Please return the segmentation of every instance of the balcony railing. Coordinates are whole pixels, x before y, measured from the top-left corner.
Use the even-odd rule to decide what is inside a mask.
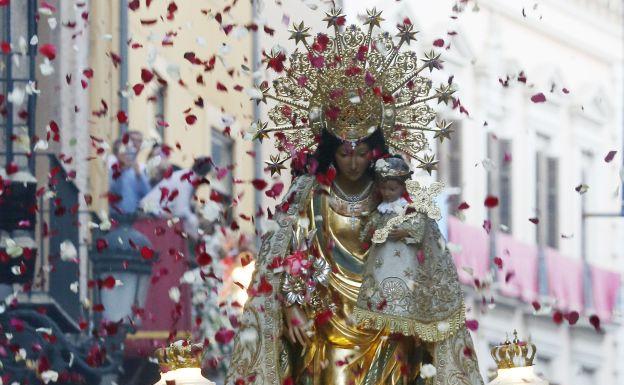
[[[530,304],[535,301],[540,302],[545,299],[553,303],[553,308],[562,312],[577,311],[588,316],[596,315],[604,322],[611,322],[619,309],[618,299],[621,287],[621,276],[618,272],[583,263],[582,259],[569,257],[561,254],[556,250],[523,243],[506,234],[499,233],[488,235],[482,228],[463,223],[451,216],[448,220],[449,230],[449,240],[461,282],[468,285],[481,286],[491,272],[498,289],[496,293],[509,297],[513,297]]]

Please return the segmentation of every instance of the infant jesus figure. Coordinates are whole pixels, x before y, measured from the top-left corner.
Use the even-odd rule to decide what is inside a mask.
[[[428,189],[419,187],[418,182],[410,180],[411,171],[407,163],[400,157],[396,156],[378,160],[375,164],[375,184],[383,200],[371,214],[360,235],[360,241],[371,245],[363,269],[363,279],[354,311],[355,321],[360,328],[380,331],[396,340],[395,357],[407,368],[418,368],[423,364],[431,362],[430,344],[446,339],[464,320],[461,289],[457,279],[455,267],[445,246],[440,243],[443,239],[435,222],[440,216],[439,210],[432,200],[432,196],[440,192],[442,185],[436,182]],[[410,381],[419,373],[411,371],[403,381]]]

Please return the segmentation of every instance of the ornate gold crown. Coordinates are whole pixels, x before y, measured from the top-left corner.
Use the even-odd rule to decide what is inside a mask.
[[[180,340],[173,343],[166,348],[160,348],[156,350],[155,354],[160,366],[163,371],[169,371],[184,368],[201,368],[201,354],[203,350],[203,344],[193,344],[189,341]]]
[[[316,138],[324,128],[340,139],[354,143],[364,139],[380,128],[390,148],[395,152],[403,153],[420,161],[419,167],[431,172],[437,163],[433,156],[419,153],[429,148],[424,131],[435,132],[435,138],[450,138],[453,129],[444,121],[438,121],[435,128],[428,126],[437,116],[426,102],[433,99],[448,104],[454,91],[452,83],[442,84],[431,93],[432,81],[421,74],[425,69],[432,71],[441,67],[440,54],[431,51],[419,60],[413,51],[401,51],[401,47],[416,39],[412,24],[398,25],[398,45],[389,33],[382,31],[375,33],[375,29],[384,20],[376,9],[368,10],[364,24],[369,26],[366,32],[354,24],[342,29],[346,19],[339,8],[326,13],[325,22],[335,30],[333,38],[320,32],[309,45],[309,28],[302,23],[293,25],[290,38],[303,45],[306,52],[295,51],[285,65],[286,57],[282,51],[274,51],[266,57],[267,66],[286,74],[274,80],[272,90],[266,82],[260,85],[255,100],[266,102],[267,98],[278,102],[267,113],[276,127],[268,127],[268,123],[260,121],[253,122],[257,137],[261,140],[271,132],[282,133],[279,155],[271,157],[271,162],[267,162],[272,173],[284,168],[282,164],[296,151],[306,148],[312,150],[317,146]]]
[[[491,354],[499,369],[506,369],[511,368],[532,366],[534,358],[536,354],[536,347],[534,344],[518,340],[517,331],[514,330],[514,338],[511,342],[507,337],[506,341],[491,349]]]

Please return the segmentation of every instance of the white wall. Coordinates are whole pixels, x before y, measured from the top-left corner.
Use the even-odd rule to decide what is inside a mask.
[[[571,258],[581,258],[581,197],[574,189],[581,181],[581,170],[587,167],[590,188],[586,195],[588,212],[618,212],[622,143],[623,71],[621,7],[613,2],[552,0],[548,1],[482,0],[478,2],[479,10],[473,12],[474,2],[470,1],[465,11],[459,14],[452,13],[453,1],[359,1],[344,1],[349,20],[373,6],[385,11],[385,28],[392,31],[396,23],[408,16],[419,31],[417,52],[431,49],[434,39],[443,38],[452,48],[443,51],[445,73],[436,76],[443,80],[452,73],[459,89],[457,95],[470,114],[461,116],[464,128],[463,161],[464,186],[462,196],[471,206],[465,213],[467,222],[479,227],[487,217],[482,203],[487,193],[487,171],[479,164],[486,156],[486,132],[512,140],[513,237],[526,242],[535,243],[535,225],[527,220],[535,215],[535,150],[540,149],[559,158],[559,231],[567,237],[560,239],[560,251]],[[618,325],[607,325],[607,334],[598,334],[584,321],[572,327],[554,324],[550,316],[535,317],[529,306],[511,299],[497,298],[497,307],[482,312],[477,298],[469,294],[468,306],[474,308],[470,316],[479,319],[481,325],[476,335],[477,351],[484,375],[493,364],[489,354],[489,344],[499,343],[512,328],[517,328],[522,336],[530,336],[542,352],[538,367],[555,384],[579,384],[584,383],[623,384],[615,365],[624,345]],[[623,219],[600,218],[588,221],[588,260],[593,264],[624,272]],[[502,87],[498,78],[515,77],[523,70],[527,77],[527,85],[511,80],[509,87]],[[546,95],[547,103],[535,104],[529,99],[539,91]],[[613,161],[605,163],[603,159],[610,150],[619,151]],[[582,152],[592,152],[593,160],[589,165]],[[452,38],[447,34],[450,30],[458,33]],[[564,86],[570,93],[561,92]]]

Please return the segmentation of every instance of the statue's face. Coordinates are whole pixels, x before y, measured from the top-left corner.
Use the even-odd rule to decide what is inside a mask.
[[[392,202],[400,198],[403,194],[405,190],[404,183],[398,180],[394,179],[385,179],[380,182],[378,188],[384,202]]]
[[[364,143],[360,143],[353,149],[350,144],[341,145],[336,152],[335,157],[337,172],[341,174],[349,180],[356,181],[361,178],[369,167],[371,160],[371,150],[368,144]]]

